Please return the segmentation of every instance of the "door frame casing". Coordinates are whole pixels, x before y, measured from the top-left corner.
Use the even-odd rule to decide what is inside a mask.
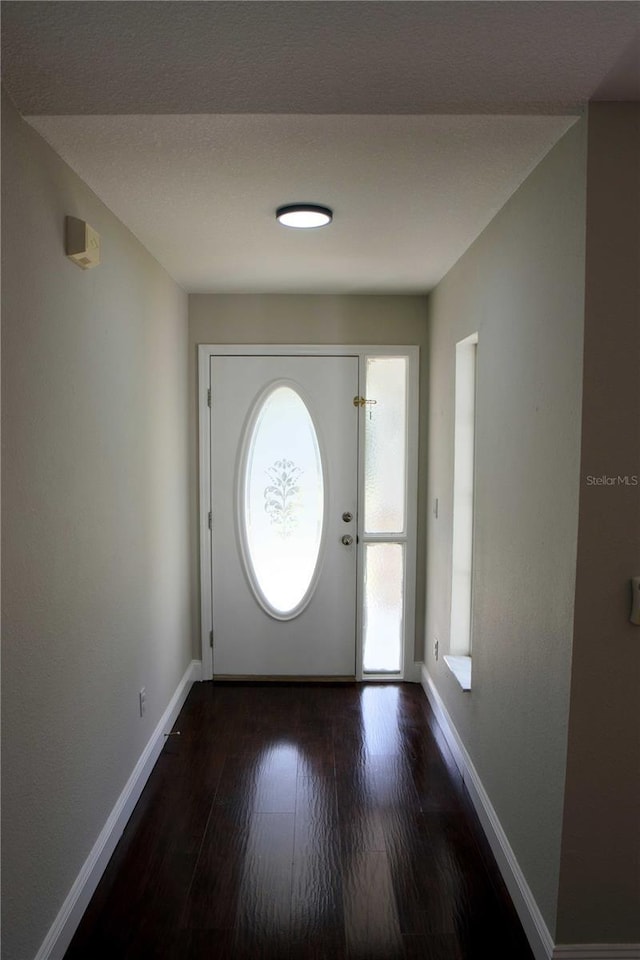
[[[211,384],[211,358],[229,356],[312,356],[358,357],[358,393],[364,397],[367,356],[403,356],[408,360],[407,408],[407,460],[404,622],[403,670],[397,674],[376,675],[368,673],[363,678],[362,663],[363,550],[362,513],[359,505],[356,610],[356,680],[397,679],[420,681],[420,665],[415,662],[415,626],[418,470],[419,362],[420,347],[416,345],[377,345],[327,344],[319,345],[297,344],[199,344],[198,349],[198,404],[200,603],[202,664],[202,680],[213,680],[213,652],[210,641],[213,624],[213,530],[208,526],[211,507],[211,467],[214,454],[211,445],[211,412],[208,401]],[[364,443],[359,429],[358,452],[358,505],[364,503]]]

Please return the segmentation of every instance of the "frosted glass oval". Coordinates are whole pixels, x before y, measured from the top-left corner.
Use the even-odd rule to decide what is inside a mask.
[[[314,586],[322,539],[324,512],[324,488],[322,458],[314,424],[304,400],[292,386],[278,384],[260,402],[250,427],[241,487],[241,507],[245,552],[249,577],[258,600],[269,613],[281,619],[291,619],[306,606]]]

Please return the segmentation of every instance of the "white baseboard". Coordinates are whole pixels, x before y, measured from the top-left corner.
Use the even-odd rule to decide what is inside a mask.
[[[108,818],[49,931],[36,955],[35,960],[62,960],[82,917],[139,798],[165,742],[163,735],[172,727],[185,701],[193,682],[200,680],[202,675],[202,663],[194,660],[187,669]]]
[[[499,868],[515,907],[536,960],[552,960],[554,945],[553,940],[490,800],[468,753],[424,664],[422,670],[422,685],[467,788]]]
[[[470,757],[426,668],[423,664],[421,682],[445,739],[467,788],[523,927],[536,960],[640,960],[640,944],[610,944],[555,945],[501,824]]]
[[[586,944],[582,945],[557,945],[553,952],[553,960],[640,960],[640,944]]]

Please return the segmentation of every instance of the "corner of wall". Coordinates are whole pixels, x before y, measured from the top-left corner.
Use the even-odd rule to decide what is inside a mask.
[[[640,835],[637,828],[637,810],[640,805],[640,728],[636,714],[640,684],[640,627],[630,624],[630,577],[640,574],[640,396],[638,385],[640,352],[640,103],[592,103],[589,109],[584,364],[577,569],[567,767],[558,907],[558,939],[565,943],[640,943]]]

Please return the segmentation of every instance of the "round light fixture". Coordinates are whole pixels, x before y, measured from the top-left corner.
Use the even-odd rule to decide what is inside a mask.
[[[277,208],[276,217],[279,222],[286,226],[301,229],[315,228],[327,225],[332,221],[333,213],[331,209],[325,206],[309,204],[291,204]]]

